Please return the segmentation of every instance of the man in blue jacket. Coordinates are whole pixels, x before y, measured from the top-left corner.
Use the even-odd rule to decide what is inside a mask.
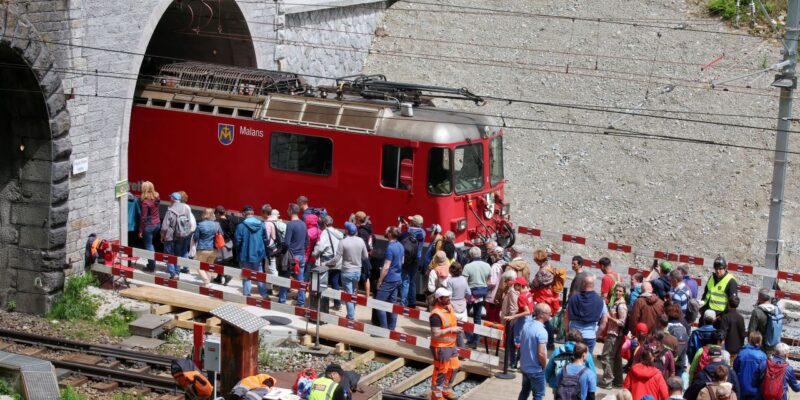
[[[706,310],[703,315],[702,326],[692,332],[689,339],[687,355],[691,358],[695,355],[697,351],[706,345],[714,343],[714,339],[713,336],[716,329],[713,325],[716,319],[716,313],[712,310]]]
[[[763,376],[762,364],[766,364],[767,356],[761,348],[762,340],[762,336],[758,331],[750,333],[747,344],[741,349],[734,361],[733,366],[741,385],[742,400],[755,400],[760,398],[759,392],[762,374]]]
[[[265,242],[265,231],[263,221],[254,217],[253,206],[247,205],[243,207],[243,213],[245,218],[237,227],[235,233],[235,244],[238,249],[239,264],[242,269],[249,269],[258,272],[263,272],[262,265],[266,255]],[[246,278],[243,282],[243,296],[250,296],[252,283]],[[262,298],[268,298],[267,288],[265,282],[257,282],[260,294]]]

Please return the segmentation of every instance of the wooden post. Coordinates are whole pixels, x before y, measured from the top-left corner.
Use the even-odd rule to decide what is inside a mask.
[[[219,394],[228,398],[229,393],[240,380],[246,377],[258,374],[258,364],[259,336],[258,332],[249,333],[245,332],[230,324],[223,322],[222,326],[221,349],[221,366],[222,368]]]

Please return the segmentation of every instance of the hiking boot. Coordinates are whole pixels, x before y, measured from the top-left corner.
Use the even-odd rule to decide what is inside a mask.
[[[181,273],[188,273],[190,272],[188,267],[182,267],[180,270]]]
[[[223,276],[219,274],[217,274],[217,276],[211,281],[214,283],[218,284],[222,284],[222,280]]]
[[[232,279],[232,276],[228,275],[225,275],[224,277],[224,281],[223,286],[227,286]]]

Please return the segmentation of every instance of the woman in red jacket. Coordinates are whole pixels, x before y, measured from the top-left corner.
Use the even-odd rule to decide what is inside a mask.
[[[640,399],[647,395],[653,396],[657,400],[666,400],[669,396],[669,391],[661,371],[653,365],[655,356],[651,349],[647,348],[642,348],[641,362],[633,365],[625,379],[623,386],[632,393],[634,399]]]

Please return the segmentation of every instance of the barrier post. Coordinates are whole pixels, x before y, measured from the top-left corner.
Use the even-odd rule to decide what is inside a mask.
[[[499,379],[505,379],[509,380],[515,378],[515,374],[513,372],[509,372],[510,352],[515,350],[513,342],[513,331],[511,325],[511,321],[507,321],[505,325],[505,329],[506,343],[505,351],[503,363],[503,372],[495,374],[495,377]]]

